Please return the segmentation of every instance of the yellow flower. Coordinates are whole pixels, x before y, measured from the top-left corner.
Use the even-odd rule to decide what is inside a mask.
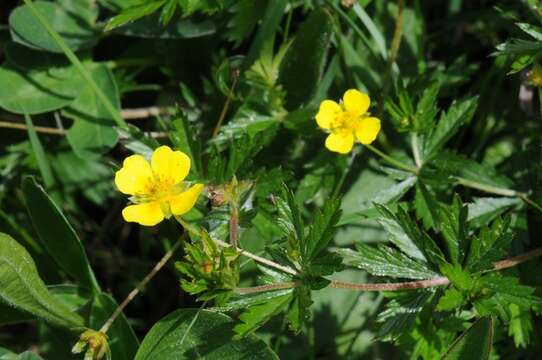
[[[182,215],[188,212],[195,204],[199,195],[205,186],[199,183],[189,187],[183,181],[189,173],[191,162],[190,158],[183,152],[171,150],[168,146],[161,146],[152,153],[151,165],[142,155],[133,155],[126,158],[121,169],[115,174],[115,184],[122,193],[132,195],[130,199],[134,204],[123,208],[122,215],[127,222],[135,222],[147,226],[153,226],[172,215]]]
[[[370,105],[370,99],[368,95],[359,91],[354,89],[350,89],[345,92],[341,104],[331,100],[325,100],[321,102],[319,110],[316,116],[316,121],[320,128],[324,129],[330,133],[326,140],[325,145],[329,150],[340,153],[347,153],[351,151],[356,138],[361,144],[370,144],[375,140],[381,128],[380,120],[375,117],[371,117],[367,111]]]

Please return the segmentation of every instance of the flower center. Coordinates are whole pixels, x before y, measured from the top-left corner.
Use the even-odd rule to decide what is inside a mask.
[[[136,194],[135,199],[137,203],[149,202],[156,201],[162,202],[166,201],[170,197],[179,194],[186,189],[186,185],[182,183],[175,184],[173,178],[169,177],[160,176],[156,174],[153,174],[153,177],[148,179],[148,181],[144,191],[140,194]]]
[[[331,133],[335,133],[354,132],[357,124],[359,120],[359,116],[356,116],[347,111],[343,110],[344,111],[338,112],[336,116],[332,122],[331,127]]]

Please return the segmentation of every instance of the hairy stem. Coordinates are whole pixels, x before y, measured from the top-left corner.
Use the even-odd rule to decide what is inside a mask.
[[[127,305],[141,292],[146,285],[163,267],[167,263],[174,253],[184,241],[184,237],[181,237],[164,255],[155,265],[151,271],[147,274],[143,280],[136,285],[136,286],[126,297],[104,324],[99,331],[105,333],[108,331],[116,319],[122,312]]]
[[[233,77],[232,84],[225,102],[216,125],[213,131],[212,135],[213,139],[218,133],[221,127],[227,113],[230,104],[233,97],[236,85],[238,80],[240,76],[240,74],[238,70],[234,70],[233,75],[232,73]]]
[[[336,280],[332,280],[328,286],[332,288],[365,291],[399,291],[434,287],[447,285],[451,283],[447,277],[436,277],[431,279],[393,283],[356,283],[344,282]],[[513,267],[542,255],[542,247],[517,256],[502,260],[494,263],[492,269],[485,271],[488,272],[501,270]],[[291,288],[299,285],[299,282],[285,282],[252,287],[248,288],[243,288],[237,289],[238,293],[245,294],[269,291],[274,290]]]
[[[297,271],[289,267],[281,265],[277,263],[244,250],[238,247],[234,247],[240,254],[244,256],[252,259],[257,262],[276,269],[294,276],[298,275]],[[184,220],[181,217],[177,216],[175,218],[185,229],[187,231],[197,236],[201,236],[202,231]],[[212,239],[216,244],[222,247],[230,247],[231,245],[225,242],[220,240]]]

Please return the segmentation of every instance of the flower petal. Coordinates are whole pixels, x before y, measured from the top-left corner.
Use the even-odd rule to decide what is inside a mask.
[[[345,92],[343,98],[344,106],[346,110],[350,113],[355,116],[359,116],[365,114],[369,108],[370,104],[370,99],[368,95],[359,91],[354,89],[350,89]]]
[[[326,140],[325,145],[329,150],[340,153],[345,154],[351,151],[353,146],[354,138],[352,133],[345,132],[343,133],[333,133],[328,136]]]
[[[124,159],[123,166],[115,175],[115,183],[120,192],[130,195],[140,194],[144,194],[148,192],[151,186],[152,180],[152,170],[147,160],[142,155],[132,155]]]
[[[342,110],[339,104],[334,101],[330,100],[325,100],[320,103],[319,111],[315,118],[317,123],[320,128],[325,129],[330,129],[334,120],[337,116]]]
[[[163,181],[167,181],[176,184],[182,181],[189,173],[191,162],[190,158],[184,153],[180,151],[173,151],[169,146],[160,146],[153,153],[151,162],[153,173]]]
[[[359,123],[356,128],[356,136],[359,141],[363,144],[371,144],[376,138],[381,128],[381,123],[379,119],[375,117],[369,117],[367,118],[363,118]]]
[[[159,223],[164,219],[164,215],[161,209],[159,202],[155,201],[156,202],[151,202],[128,206],[123,209],[122,214],[125,221],[130,222],[135,222],[145,226],[153,226]]]
[[[170,209],[172,214],[177,215],[182,215],[186,213],[193,208],[200,194],[204,188],[204,185],[199,183],[194,185],[187,190],[178,195],[173,196],[169,198]]]

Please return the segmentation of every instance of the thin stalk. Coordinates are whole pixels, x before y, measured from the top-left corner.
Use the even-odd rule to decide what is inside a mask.
[[[143,280],[136,285],[136,286],[127,296],[104,324],[99,331],[105,333],[108,331],[116,319],[122,312],[127,305],[140,293],[147,284],[164,266],[169,260],[184,241],[184,237],[181,237],[164,255],[155,265],[151,271],[147,274]]]
[[[235,288],[235,292],[239,294],[249,294],[269,291],[285,289],[294,288],[298,286],[300,282],[285,282],[279,283],[269,284],[251,287],[243,288]]]
[[[519,194],[518,197],[526,203],[531,206],[537,210],[542,213],[542,207],[528,197],[524,194]]]
[[[388,162],[391,165],[399,169],[400,169],[416,174],[418,173],[418,169],[414,167],[405,164],[395,159],[376,148],[371,145],[363,145],[366,147],[374,153],[381,157],[384,161]]]
[[[219,117],[212,134],[212,138],[214,138],[218,133],[221,127],[226,115],[229,108],[229,106],[233,97],[236,85],[238,80],[240,76],[240,74],[238,70],[234,70],[233,74],[233,79],[231,87],[230,86],[229,92]]]
[[[344,170],[332,194],[333,199],[334,198],[338,196],[340,192],[348,174],[352,164],[353,164],[356,157],[359,152],[358,150],[354,149],[349,159],[348,160],[347,165]]]
[[[87,70],[72,50],[68,46],[59,34],[53,28],[48,21],[37,9],[31,0],[24,0],[25,3],[39,22],[45,29],[64,53],[70,61],[77,69],[85,80],[91,87],[106,109],[120,128],[127,128],[127,124],[118,111],[109,100],[103,92],[98,86]]]

